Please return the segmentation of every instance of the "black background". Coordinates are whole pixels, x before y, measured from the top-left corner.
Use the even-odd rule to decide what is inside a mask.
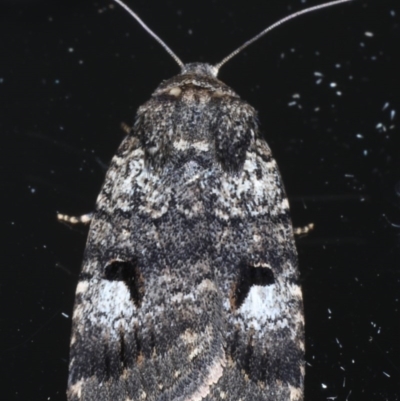
[[[400,155],[399,126],[400,104],[400,4],[398,0],[357,1],[306,15],[277,29],[223,67],[218,76],[259,111],[262,128],[280,166],[289,197],[295,227],[313,222],[316,230],[298,241],[306,313],[307,349],[306,401],[325,400],[400,400],[400,322],[399,317],[400,277]],[[91,211],[102,183],[106,166],[123,137],[120,122],[132,123],[135,112],[161,81],[180,72],[175,62],[118,6],[110,7],[111,1],[76,1],[2,0],[0,4],[0,112],[2,215],[1,317],[0,366],[1,400],[65,400],[69,338],[74,292],[88,229],[81,227],[72,229],[56,222],[56,211],[77,215]],[[130,4],[185,62],[200,61],[216,63],[241,43],[288,13],[322,2],[312,0],[185,1],[179,0],[158,1],[130,0]]]

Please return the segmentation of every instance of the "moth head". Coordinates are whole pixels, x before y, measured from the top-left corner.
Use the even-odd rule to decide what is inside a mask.
[[[214,66],[204,63],[190,63],[183,65],[183,66],[181,70],[181,75],[192,74],[198,75],[202,75],[214,77],[217,77],[218,71],[218,69]]]

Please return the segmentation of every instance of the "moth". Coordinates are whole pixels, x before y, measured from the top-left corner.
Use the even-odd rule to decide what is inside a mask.
[[[278,25],[299,15],[351,0],[333,1],[292,14],[269,27],[214,66],[202,63],[184,64],[160,38],[153,33],[135,13],[119,0],[114,0],[123,7],[156,39],[181,67],[180,74],[161,83],[147,102],[138,109],[135,121],[111,162],[93,214],[75,219],[60,214],[58,219],[73,222],[91,220],[82,269],[76,291],[70,352],[69,380],[67,394],[69,401],[223,401],[302,401],[305,369],[304,352],[304,318],[295,244],[288,203],[277,165],[260,132],[256,110],[216,77],[220,67],[246,47]]]

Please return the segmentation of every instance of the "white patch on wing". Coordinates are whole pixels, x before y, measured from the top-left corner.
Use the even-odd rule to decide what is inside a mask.
[[[136,309],[130,295],[130,293],[125,283],[121,281],[112,281],[102,280],[98,284],[98,289],[96,299],[95,307],[93,307],[85,313],[93,325],[108,329],[110,335],[118,337],[121,327],[127,331],[131,330],[132,319],[134,316]]]
[[[76,294],[83,293],[87,291],[89,284],[89,282],[85,280],[84,281],[80,281],[77,286],[76,290]]]
[[[279,205],[279,209],[284,210],[288,210],[289,208],[289,203],[287,198],[285,198],[287,197],[283,198],[280,207]]]
[[[263,286],[256,285],[252,286],[245,300],[238,311],[249,319],[256,319],[261,323],[265,323],[267,319],[275,319],[280,316],[281,312],[279,295],[277,293],[277,287],[275,283],[271,285]]]
[[[273,331],[288,327],[292,329],[293,327],[303,323],[302,315],[297,312],[297,302],[292,302],[300,300],[298,286],[287,286],[278,282],[265,286],[253,285],[250,289],[248,294],[240,308],[235,312],[235,319],[237,323],[244,325],[243,330],[247,327],[253,327],[260,335],[266,330]]]

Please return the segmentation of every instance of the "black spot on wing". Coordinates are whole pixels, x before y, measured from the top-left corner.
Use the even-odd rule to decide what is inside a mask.
[[[136,260],[125,261],[117,260],[111,260],[106,266],[104,276],[105,279],[111,281],[123,281],[127,287],[130,292],[131,298],[134,303],[136,307],[140,307],[144,294],[144,280],[139,268]]]
[[[274,283],[274,275],[271,269],[267,267],[258,266],[258,267],[251,266],[244,262],[239,265],[239,273],[238,278],[233,287],[231,295],[231,305],[233,310],[237,310],[241,306],[248,294],[252,286],[255,285],[263,286],[270,285]]]

